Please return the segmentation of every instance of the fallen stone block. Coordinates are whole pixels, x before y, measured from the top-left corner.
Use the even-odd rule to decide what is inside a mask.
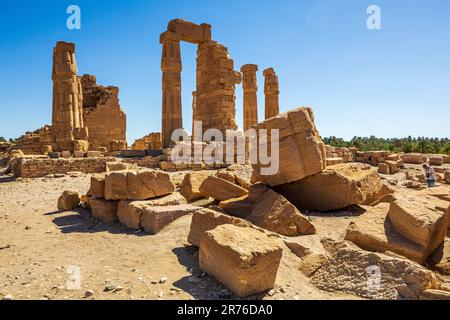
[[[129,228],[137,230],[142,229],[141,220],[142,215],[146,212],[151,211],[152,207],[171,206],[175,206],[187,203],[186,199],[177,192],[173,193],[173,194],[150,200],[140,201],[129,201],[123,200],[119,202],[117,215],[120,222]]]
[[[442,155],[433,155],[429,156],[429,164],[433,166],[440,166],[444,164],[444,159]]]
[[[412,261],[392,253],[375,253],[365,251],[348,242],[336,244],[331,252],[330,250],[331,257],[322,267],[315,272],[311,279],[312,284],[321,289],[327,291],[340,291],[369,299],[395,300],[404,299],[408,299],[415,300],[419,299],[423,291],[430,289],[437,289],[439,284],[433,272]]]
[[[446,300],[450,300],[450,292],[441,290],[436,290],[430,289],[422,292],[420,299],[421,300],[442,300],[442,301]]]
[[[385,163],[379,163],[378,166],[378,173],[383,174],[390,174],[389,165]]]
[[[118,206],[118,201],[111,201],[99,198],[89,198],[88,202],[90,207],[92,216],[106,223],[110,223],[114,222],[118,220],[117,214]]]
[[[328,260],[329,256],[321,243],[321,237],[317,235],[308,235],[306,236],[283,238],[284,243],[291,251],[293,253],[301,259],[299,270],[304,274],[309,277],[310,277]]]
[[[106,176],[105,185],[105,198],[109,200],[145,200],[169,194],[174,192],[175,188],[168,174],[162,171],[150,170],[144,170],[140,171],[121,171],[108,173]]]
[[[450,155],[443,155],[443,160],[445,164],[450,164]]]
[[[446,171],[444,175],[445,181],[447,184],[450,184],[450,171]]]
[[[205,232],[201,239],[200,244],[199,260],[201,269],[218,280],[240,297],[245,297],[272,289],[274,285],[278,269],[282,255],[282,248],[277,242],[261,232],[250,228],[240,227],[232,225],[222,225],[212,230]]]
[[[413,164],[422,164],[426,162],[427,161],[427,157],[419,153],[408,153],[400,156],[404,163]]]
[[[450,276],[450,238],[446,236],[444,243],[437,248],[429,258],[427,264],[437,271],[441,274],[448,276]]]
[[[304,216],[300,212],[300,211],[285,198],[281,195],[271,189],[267,189],[256,201],[253,207],[250,215],[245,218],[255,225],[268,230],[287,236],[293,236],[314,234],[316,230],[313,224]]]
[[[396,231],[388,217],[390,204],[386,203],[382,203],[374,207],[369,208],[367,212],[355,219],[348,227],[345,239],[352,242],[364,250],[383,253],[389,251],[399,254],[420,264],[424,264],[428,257],[428,253],[425,247],[415,243],[402,236]]]
[[[326,154],[325,147],[315,126],[313,112],[311,108],[299,108],[287,112],[266,120],[260,123],[256,126],[256,130],[266,129],[268,130],[279,129],[279,168],[276,174],[264,175],[262,169],[270,165],[252,164],[253,170],[252,183],[261,182],[267,185],[274,186],[280,185],[300,180],[304,178],[321,172],[326,166]],[[270,133],[268,139],[258,138],[267,142],[267,150],[271,150]]]
[[[147,155],[146,151],[144,150],[121,150],[120,152],[120,156],[123,157],[127,158],[140,157],[146,157]]]
[[[187,204],[182,205],[172,206],[164,206],[148,207],[143,211],[141,219],[141,225],[144,230],[148,233],[153,235],[158,233],[160,231],[167,225],[179,218],[186,215],[190,214],[200,209],[200,207],[195,206]]]
[[[114,162],[107,162],[106,165],[106,172],[110,172],[127,170],[130,169],[131,165],[127,163],[116,161]]]
[[[443,243],[447,232],[448,224],[448,218],[446,213],[437,209],[438,206],[447,207],[448,203],[432,196],[398,196],[396,200],[392,202],[389,211],[389,218],[396,231],[407,239],[424,247],[427,256],[431,254],[439,245]]]
[[[200,187],[200,194],[204,197],[208,198],[209,197],[213,198],[216,200],[222,201],[243,196],[248,194],[247,190],[235,184],[228,181],[215,176],[208,176],[203,182]]]
[[[91,176],[91,181],[90,188],[88,194],[98,198],[104,198],[105,196],[105,174],[95,174]]]
[[[274,190],[282,195],[298,208],[321,211],[329,211],[341,209],[353,205],[357,205],[376,202],[377,198],[385,196],[382,192],[383,188],[383,184],[375,169],[365,164],[349,163],[328,167],[321,173],[306,178],[296,182],[275,187]]]
[[[223,214],[206,208],[203,208],[196,211],[193,215],[189,233],[188,238],[188,242],[193,245],[199,247],[201,238],[204,233],[217,227],[224,224],[231,224],[239,226],[249,227],[253,225],[249,222],[239,218]]]
[[[84,151],[74,151],[74,158],[84,158],[86,154]]]
[[[211,171],[196,171],[194,172],[190,172],[185,175],[181,184],[180,188],[180,192],[189,202],[202,198],[200,191],[200,186],[205,180],[214,173]]]
[[[394,174],[400,171],[400,170],[403,165],[403,161],[401,160],[394,161],[388,160],[384,162],[386,163],[385,164],[389,166],[389,170],[390,174]]]
[[[218,206],[229,214],[236,217],[244,219],[251,214],[253,206],[253,202],[250,201],[247,195],[238,198],[228,199],[230,200],[221,201]]]
[[[78,192],[76,191],[75,191],[68,190],[63,192],[63,194],[59,197],[57,205],[58,209],[59,210],[66,211],[70,211],[76,208],[80,205],[80,197]]]
[[[62,151],[61,153],[61,157],[66,159],[71,158],[71,152],[69,151]]]

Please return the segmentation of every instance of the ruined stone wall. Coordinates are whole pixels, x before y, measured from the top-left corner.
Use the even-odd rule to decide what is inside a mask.
[[[224,134],[227,129],[237,130],[236,118],[235,97],[235,85],[241,83],[242,78],[239,72],[234,71],[234,61],[230,58],[227,48],[216,42],[211,40],[199,43],[197,54],[197,85],[194,112],[196,121],[201,121],[203,126],[203,132],[211,128],[220,129]]]
[[[13,172],[15,177],[31,178],[44,177],[50,174],[65,174],[72,171],[79,171],[85,173],[98,173],[106,171],[106,163],[109,162],[115,161],[115,158],[110,157],[108,158],[73,158],[67,159],[61,158],[57,159],[43,158],[18,158]]]
[[[119,90],[117,87],[97,85],[95,76],[89,75],[85,75],[80,78],[82,86],[83,96],[83,111],[84,123],[89,131],[89,140],[90,150],[98,150],[103,147],[110,151],[117,151],[126,146],[126,116],[120,106],[118,96]]]
[[[142,138],[138,139],[133,143],[132,148],[134,150],[147,150],[149,149],[154,150],[158,150],[162,149],[162,146],[161,133],[157,132],[155,132],[147,135]]]
[[[18,139],[13,149],[20,150],[26,155],[35,155],[44,154],[52,151],[52,143],[51,126],[45,126],[32,132],[27,132]]]

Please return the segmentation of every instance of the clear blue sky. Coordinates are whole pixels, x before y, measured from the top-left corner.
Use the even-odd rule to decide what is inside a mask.
[[[80,74],[96,74],[99,84],[120,86],[120,100],[128,118],[128,142],[151,132],[160,130],[161,114],[161,48],[158,35],[166,29],[168,21],[174,18],[181,18],[198,23],[210,23],[213,27],[213,38],[226,46],[235,62],[235,69],[246,63],[259,64],[259,113],[262,120],[264,102],[262,69],[274,67],[279,76],[281,112],[303,105],[311,105],[315,111],[316,123],[322,136],[333,135],[346,138],[371,135],[386,137],[423,136],[450,137],[450,0],[292,0],[189,1],[111,0],[32,0],[0,0],[0,136],[15,137],[51,122],[52,83],[51,78],[52,48],[58,40],[75,42],[77,46],[77,60]],[[195,45],[182,44],[183,72],[183,112],[185,128],[191,128],[192,92],[195,88]],[[371,4],[380,5],[382,12],[382,31],[371,31],[366,28],[367,8]],[[82,29],[70,31],[66,27],[66,9],[71,3],[81,6]],[[242,89],[239,85],[236,90],[238,124],[242,125]]]

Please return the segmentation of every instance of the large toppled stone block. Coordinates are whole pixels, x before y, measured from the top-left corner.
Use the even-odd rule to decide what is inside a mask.
[[[312,284],[323,290],[330,291],[340,291],[351,294],[370,299],[380,299],[387,300],[410,299],[415,300],[419,299],[423,291],[430,289],[438,289],[439,284],[433,272],[412,261],[392,253],[378,253],[368,252],[361,249],[349,242],[340,243],[331,246],[333,249],[329,251],[332,256],[320,269],[316,271],[312,277]],[[330,248],[326,244],[325,249]]]
[[[250,202],[248,195],[237,198],[230,199],[228,200],[222,201],[219,203],[219,207],[231,215],[240,218],[245,219],[251,214],[254,204],[251,200]]]
[[[389,218],[397,232],[406,238],[424,247],[427,255],[431,254],[439,245],[443,243],[447,232],[448,224],[448,218],[445,212],[448,203],[435,197],[424,195],[419,196],[399,196],[391,204],[389,211]]]
[[[202,196],[207,198],[210,197],[216,200],[222,201],[226,200],[240,197],[248,194],[248,190],[245,189],[231,182],[215,176],[208,176],[203,182],[200,187],[200,192]]]
[[[200,251],[199,256],[200,268],[218,280],[240,297],[245,297],[272,289],[274,285],[278,269],[282,255],[282,247],[277,242],[261,232],[251,228],[240,227],[228,224],[219,226],[213,230],[205,232],[200,241]]]
[[[142,229],[141,220],[142,215],[146,212],[151,211],[152,207],[175,206],[187,203],[186,199],[177,192],[173,193],[173,194],[150,200],[140,201],[128,201],[124,200],[119,202],[118,209],[118,218],[121,223],[129,228],[137,230]]]
[[[227,224],[231,224],[239,226],[248,227],[252,226],[251,223],[242,219],[223,214],[206,208],[202,208],[194,212],[190,228],[190,232],[188,236],[188,242],[193,245],[199,247],[200,245],[200,240],[202,236],[205,232],[213,229],[221,225]]]
[[[422,164],[426,162],[427,161],[427,157],[419,153],[408,153],[400,156],[404,163],[413,164]]]
[[[202,198],[200,191],[200,186],[207,178],[214,173],[211,171],[193,171],[195,172],[190,172],[185,175],[181,184],[180,189],[180,193],[189,201],[193,201]]]
[[[58,210],[67,211],[73,210],[73,209],[77,208],[80,204],[80,197],[78,192],[76,191],[66,190],[59,198],[57,204]]]
[[[346,236],[346,240],[351,241],[362,249],[370,251],[383,253],[387,251],[392,251],[416,262],[423,265],[428,256],[428,252],[424,246],[415,243],[399,234],[393,226],[388,216],[390,204],[386,203],[381,203],[376,206],[369,209],[368,211],[351,222],[347,230]]]
[[[89,198],[88,203],[89,208],[90,206],[92,216],[102,221],[102,222],[109,223],[114,222],[118,220],[117,215],[118,201],[111,201],[99,198]]]
[[[304,216],[300,212],[300,211],[285,198],[281,195],[267,187],[267,190],[258,197],[253,207],[250,215],[245,219],[260,227],[287,236],[293,236],[314,234],[316,230],[313,224]]]
[[[200,209],[200,207],[195,206],[187,204],[172,206],[164,206],[148,207],[143,211],[141,219],[141,224],[143,229],[148,233],[153,235],[158,233],[160,231],[167,225],[179,218],[186,215],[190,214]]]
[[[174,192],[175,188],[170,178],[169,174],[161,171],[151,170],[143,170],[141,171],[124,171],[112,172],[106,175],[105,186],[105,198],[109,200],[145,200],[169,194]]]
[[[275,187],[274,190],[282,195],[298,208],[321,211],[329,211],[341,209],[349,206],[375,202],[381,195],[383,188],[383,184],[376,170],[365,164],[351,163],[347,163],[328,167],[321,173],[311,176],[299,181]]]
[[[326,154],[325,147],[315,126],[313,112],[311,108],[298,108],[266,120],[260,123],[256,127],[257,130],[266,129],[269,131],[275,129],[279,129],[279,169],[276,174],[264,175],[262,169],[269,166],[260,163],[252,164],[254,170],[252,180],[252,182],[261,182],[271,186],[275,186],[300,180],[308,176],[316,174],[322,171],[326,166]],[[264,140],[267,144],[267,150],[272,150],[270,138]],[[260,141],[263,138],[259,137]]]

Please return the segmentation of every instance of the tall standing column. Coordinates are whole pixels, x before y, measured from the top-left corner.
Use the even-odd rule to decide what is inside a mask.
[[[82,107],[83,101],[82,89],[80,80],[77,75],[77,67],[75,57],[75,45],[72,43],[62,42],[58,42],[53,51],[53,68],[52,72],[53,88],[52,125],[52,135],[55,146],[54,150],[65,151],[70,151],[74,150],[74,141],[78,139],[84,140],[87,135],[87,128],[84,128]]]
[[[162,55],[161,68],[163,73],[162,78],[162,133],[161,131],[162,137],[163,148],[168,148],[170,145],[172,132],[183,127],[182,120],[181,91],[181,73],[182,67],[180,49],[180,36],[170,31],[165,31],[160,38],[160,42],[162,45]]]
[[[244,130],[250,129],[254,125],[258,123],[257,95],[258,86],[257,85],[257,78],[256,73],[258,70],[258,66],[253,64],[246,64],[241,67],[241,71],[243,75],[243,87],[244,95],[243,93],[244,111]]]
[[[279,86],[278,77],[275,72],[273,68],[269,68],[262,71],[265,78],[265,90],[264,88],[265,96],[265,119],[271,118],[279,114]]]

